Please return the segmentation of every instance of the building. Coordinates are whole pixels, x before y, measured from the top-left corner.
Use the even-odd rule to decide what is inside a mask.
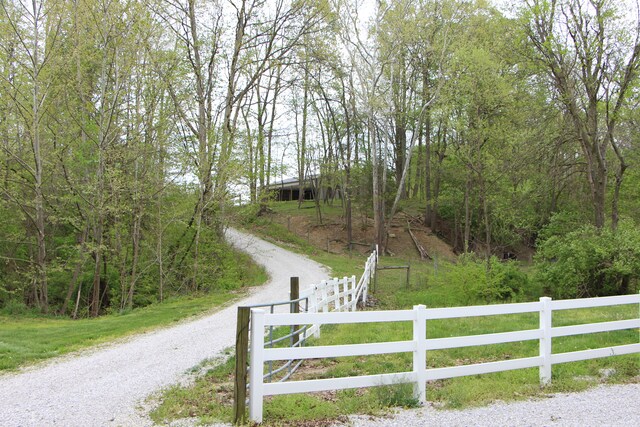
[[[317,191],[320,200],[324,200],[331,197],[334,193],[334,189],[326,186],[322,186],[323,182],[320,182],[320,176],[318,174],[307,177],[301,186],[298,178],[289,178],[270,184],[266,189],[271,193],[275,193],[275,201],[291,201],[298,200],[302,191],[304,200],[313,200]],[[339,196],[339,189],[336,188],[335,195]]]
[[[301,192],[303,192],[303,200],[314,200],[314,185],[317,185],[317,177],[313,176],[306,180],[301,187],[298,178],[290,178],[281,180],[281,181],[270,184],[266,189],[271,193],[275,193],[275,201],[287,201],[298,200]]]

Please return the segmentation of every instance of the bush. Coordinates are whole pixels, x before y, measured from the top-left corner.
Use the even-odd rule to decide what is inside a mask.
[[[547,293],[556,298],[575,298],[626,294],[637,290],[640,276],[640,231],[634,221],[626,220],[619,223],[618,230],[598,229],[591,225],[584,225],[572,231],[560,235],[547,232],[548,238],[538,243],[538,252],[535,259],[536,267],[536,280],[542,283]]]
[[[480,258],[473,254],[460,255],[457,263],[440,275],[436,280],[441,282],[441,285],[450,288],[452,292],[462,297],[461,304],[468,305],[482,302],[486,303],[511,300],[518,297],[528,285],[528,276],[520,270],[516,262],[500,262],[494,255],[488,260]]]
[[[17,316],[21,315],[32,314],[33,310],[28,307],[24,302],[16,299],[10,299],[4,303],[4,305],[0,311],[0,314],[11,316]]]

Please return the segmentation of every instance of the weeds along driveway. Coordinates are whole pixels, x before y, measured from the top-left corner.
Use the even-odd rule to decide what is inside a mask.
[[[265,267],[270,277],[266,285],[253,289],[248,297],[214,314],[170,328],[136,336],[122,343],[61,358],[42,365],[25,369],[20,373],[0,375],[0,426],[130,426],[153,425],[138,409],[146,397],[164,387],[179,381],[187,371],[205,359],[214,357],[235,342],[236,306],[263,302],[280,301],[288,298],[290,276],[299,276],[302,287],[328,278],[328,272],[323,266],[302,256],[290,252],[250,235],[228,228],[226,237],[234,246],[250,254],[257,262]]]

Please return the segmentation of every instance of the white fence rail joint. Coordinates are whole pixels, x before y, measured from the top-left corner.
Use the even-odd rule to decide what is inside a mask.
[[[250,409],[250,420],[259,424],[262,420],[263,396],[281,394],[300,393],[405,383],[412,383],[414,387],[414,397],[422,403],[426,402],[426,381],[534,367],[539,367],[540,384],[545,385],[551,381],[551,368],[554,364],[634,353],[640,353],[640,342],[604,348],[552,354],[552,338],[563,336],[640,328],[640,318],[627,320],[558,327],[552,327],[552,311],[580,308],[630,304],[640,304],[640,294],[633,295],[575,300],[554,301],[544,296],[539,302],[483,306],[429,309],[422,305],[416,306],[411,310],[356,312],[345,311],[290,314],[267,314],[261,310],[252,310],[251,320]],[[276,360],[322,358],[409,352],[413,354],[413,371],[351,377],[263,384],[262,377],[265,362]],[[314,324],[319,326],[326,324],[377,323],[380,322],[412,322],[413,339],[409,341],[272,349],[264,349],[264,328],[270,326]],[[539,328],[512,332],[432,339],[428,338],[428,320],[520,313],[539,312]],[[467,365],[427,369],[428,351],[442,349],[522,341],[539,340],[539,356]],[[345,299],[346,305],[353,301]]]

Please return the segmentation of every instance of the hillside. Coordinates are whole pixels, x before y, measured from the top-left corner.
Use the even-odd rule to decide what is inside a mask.
[[[298,202],[274,202],[268,211],[262,215],[264,220],[268,223],[275,223],[309,242],[313,246],[334,254],[347,254],[349,250],[345,220],[340,206],[332,206],[326,205],[322,207],[322,222],[318,220],[315,208],[311,201],[306,201],[298,209]],[[388,250],[391,255],[409,259],[420,259],[420,254],[409,232],[409,226],[420,246],[421,244],[431,258],[442,259],[454,262],[456,255],[451,246],[434,234],[431,230],[420,223],[418,216],[409,213],[399,212],[391,224],[388,245]],[[353,220],[353,240],[352,251],[363,254],[370,252],[373,246],[373,220],[365,216],[361,216]]]

